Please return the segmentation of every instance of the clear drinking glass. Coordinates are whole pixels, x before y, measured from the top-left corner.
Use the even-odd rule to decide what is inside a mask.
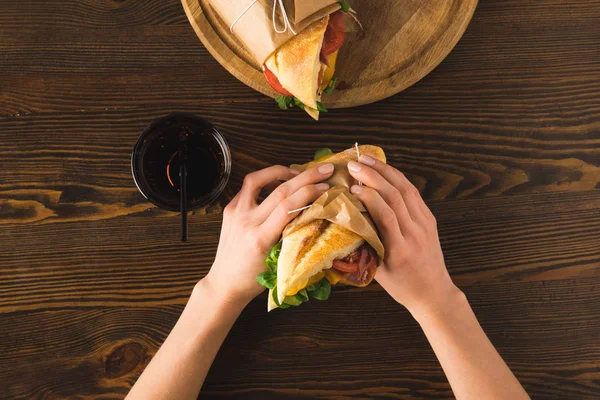
[[[141,135],[134,147],[131,160],[132,175],[136,185],[143,196],[158,207],[172,211],[181,211],[181,162],[185,159],[186,182],[184,191],[186,208],[190,210],[208,205],[218,198],[226,186],[231,172],[231,156],[229,147],[223,136],[209,121],[190,113],[173,113],[153,121]]]

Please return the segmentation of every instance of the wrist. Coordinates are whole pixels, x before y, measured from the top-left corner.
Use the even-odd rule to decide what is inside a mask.
[[[454,313],[461,310],[465,307],[469,306],[468,301],[464,293],[453,284],[437,295],[437,297],[428,302],[422,303],[414,307],[408,309],[417,322],[421,325],[427,321],[437,320],[449,317]]]
[[[224,289],[217,283],[215,278],[210,273],[199,281],[194,288],[192,295],[192,297],[202,297],[204,296],[210,299],[213,306],[221,312],[230,311],[239,313],[247,306],[251,299],[247,299],[243,296]]]

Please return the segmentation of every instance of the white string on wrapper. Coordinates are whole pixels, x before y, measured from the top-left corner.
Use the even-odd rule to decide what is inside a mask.
[[[275,32],[280,33],[284,33],[289,29],[295,35],[297,34],[293,29],[287,15],[287,13],[282,0],[274,0],[273,10],[272,17],[272,21]],[[284,25],[282,30],[278,30],[276,20],[276,8],[278,3],[280,7],[283,19]]]
[[[358,144],[359,143],[355,142],[355,147],[357,155],[357,162],[360,162],[360,154]],[[359,186],[363,186],[363,183],[359,181],[358,184]]]
[[[311,207],[313,205],[309,205],[298,209],[292,210],[287,213],[288,215],[291,214],[302,211]]]
[[[232,23],[230,26],[230,32],[233,33],[233,29],[235,25],[246,13],[252,6],[258,2],[258,0],[253,0],[242,12]]]
[[[276,33],[285,33],[288,29],[295,35],[298,33],[293,29],[288,17],[287,12],[283,3],[283,0],[273,0],[273,5],[272,20],[273,28]],[[232,34],[235,25],[248,11],[248,10],[258,2],[258,0],[253,0],[242,12],[232,23],[230,26],[230,31]],[[284,25],[283,24],[283,29],[279,29],[277,25],[277,17],[276,19],[277,6],[280,7]]]

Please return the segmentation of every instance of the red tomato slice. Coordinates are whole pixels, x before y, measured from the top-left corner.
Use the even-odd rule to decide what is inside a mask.
[[[283,87],[280,83],[278,79],[273,72],[268,69],[266,65],[263,65],[262,67],[265,78],[272,88],[279,93],[285,96],[292,96],[292,94],[284,88]]]
[[[344,41],[345,37],[345,25],[344,14],[342,11],[338,11],[330,15],[330,19],[325,34],[322,48],[321,53],[324,56],[330,55],[339,49],[342,45]]]
[[[349,273],[355,272],[358,270],[359,266],[357,263],[353,264],[348,263],[338,260],[334,260],[333,263],[332,268],[339,271],[344,272],[351,272]]]

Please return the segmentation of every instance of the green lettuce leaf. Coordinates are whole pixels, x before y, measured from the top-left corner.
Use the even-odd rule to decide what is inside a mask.
[[[265,260],[265,264],[269,270],[271,272],[275,274],[276,275],[277,270],[277,266],[279,255],[281,251],[282,242],[281,241],[275,245],[271,250],[267,256]]]
[[[331,292],[331,285],[326,278],[321,279],[320,281],[306,288],[301,290],[296,294],[292,296],[287,296],[281,304],[277,296],[277,263],[281,250],[282,242],[278,242],[269,253],[265,261],[268,270],[261,273],[256,277],[256,281],[261,285],[271,290],[273,299],[278,308],[285,309],[291,306],[298,306],[312,298],[319,300],[327,300]]]
[[[294,97],[289,96],[285,96],[280,94],[275,99],[279,107],[280,108],[284,110],[294,107]]]
[[[328,95],[331,95],[337,84],[338,79],[335,77],[333,77],[328,85],[324,90],[324,93]]]
[[[298,99],[299,98],[293,97],[293,101],[295,105],[299,108],[303,110],[305,109],[305,105]]]
[[[329,148],[321,148],[317,150],[314,155],[314,160],[316,160],[323,157],[327,155],[333,154],[332,150]]]
[[[278,307],[278,308],[285,309],[289,308],[290,306],[290,305],[284,302],[285,303],[279,303],[278,297],[277,294],[277,290],[276,286],[275,286],[272,291],[272,297],[275,303]]]
[[[317,101],[317,110],[320,112],[328,112],[328,111],[322,103]]]
[[[275,286],[277,282],[277,275],[274,273],[270,271],[265,271],[257,276],[256,279],[257,283],[269,289],[273,289]]]
[[[327,279],[323,278],[322,280],[306,288],[310,297],[319,300],[327,300],[331,292],[331,285]]]

